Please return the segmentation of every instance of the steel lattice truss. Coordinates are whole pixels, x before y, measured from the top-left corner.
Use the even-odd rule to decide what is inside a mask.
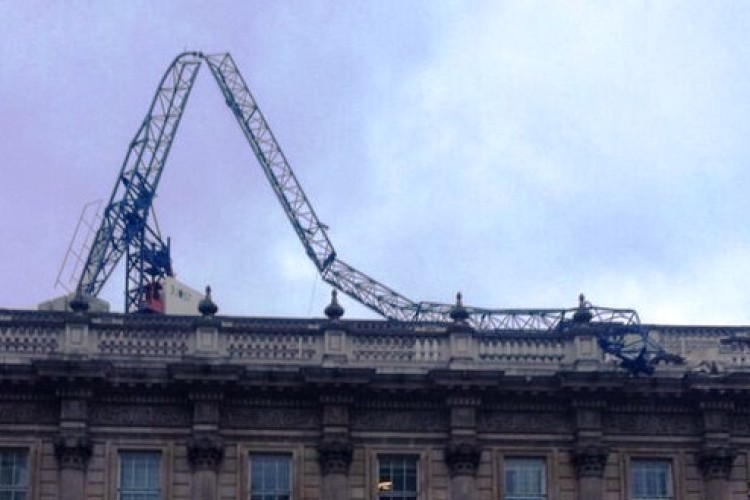
[[[82,273],[78,288],[89,295],[97,295],[123,255],[127,255],[126,311],[131,312],[140,309],[149,284],[171,273],[169,249],[149,219],[152,203],[166,160],[201,63],[205,61],[271,185],[288,218],[309,256],[325,281],[384,317],[401,322],[448,322],[456,305],[434,302],[414,302],[339,259],[323,225],[318,218],[239,70],[229,54],[205,55],[198,52],[186,52],[177,57],[164,75],[144,121],[131,144]],[[585,309],[586,325],[596,334],[602,349],[628,363],[632,372],[648,372],[643,368],[665,358],[663,349],[649,339],[634,310],[595,307],[583,302],[577,309],[493,309],[466,307],[467,321],[475,330],[487,332],[530,331],[565,331],[581,321],[574,316]]]
[[[170,149],[188,98],[201,63],[199,53],[183,53],[175,59],[163,77],[146,116],[129,148],[109,202],[104,211],[101,225],[95,236],[79,282],[79,289],[90,295],[97,295],[124,254],[126,254],[126,311],[133,311],[138,308],[144,288],[148,281],[171,274],[171,268],[168,245],[163,242],[158,231],[148,221],[153,199]]]

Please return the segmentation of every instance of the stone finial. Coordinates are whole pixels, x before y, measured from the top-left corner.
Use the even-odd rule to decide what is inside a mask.
[[[210,316],[214,316],[218,311],[218,307],[213,301],[211,295],[211,287],[206,285],[206,293],[204,298],[199,302],[198,306],[198,310],[203,317]]]
[[[573,321],[576,323],[589,323],[593,317],[593,315],[590,310],[591,306],[591,303],[587,301],[584,294],[580,292],[579,297],[579,305],[576,311],[573,316]]]
[[[70,300],[69,305],[70,309],[74,312],[79,313],[87,312],[90,306],[86,296],[84,294],[81,286],[78,286],[75,293],[74,297]]]
[[[463,304],[461,291],[456,294],[456,303],[450,312],[450,316],[453,321],[457,323],[465,323],[469,317],[469,314]]]
[[[344,308],[338,303],[337,296],[337,292],[334,288],[331,292],[331,301],[324,311],[325,315],[332,321],[338,321],[344,314]]]

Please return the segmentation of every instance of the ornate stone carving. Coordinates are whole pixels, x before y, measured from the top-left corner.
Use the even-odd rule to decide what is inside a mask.
[[[479,463],[481,454],[481,450],[477,444],[466,442],[455,442],[448,445],[445,451],[445,460],[450,470],[451,476],[464,475],[475,476]]]
[[[101,404],[93,406],[90,410],[89,419],[90,425],[104,425],[136,427],[140,426],[149,427],[178,427],[189,426],[193,423],[189,406],[165,405],[117,405]]]
[[[572,457],[574,466],[578,477],[602,477],[608,456],[608,452],[604,447],[594,445],[580,448],[574,451]]]
[[[482,411],[479,413],[478,426],[479,432],[500,432],[504,431],[525,432],[571,432],[573,429],[572,421],[565,413],[547,412],[492,412]]]
[[[212,436],[200,436],[198,437],[193,437],[187,442],[187,449],[188,459],[192,467],[199,470],[204,469],[216,470],[222,461],[224,454],[224,448],[223,443],[219,438]]]
[[[234,406],[223,409],[221,425],[230,428],[288,429],[319,429],[321,425],[320,411],[315,408],[299,408],[289,407],[279,408],[267,407],[259,408]]]
[[[39,424],[56,424],[59,416],[59,410],[57,405],[49,401],[30,402],[18,401],[0,402],[0,423],[24,423],[33,422]]]
[[[350,442],[342,439],[326,439],[318,445],[318,457],[323,475],[334,474],[347,474],[348,468],[352,460],[353,448]]]
[[[698,454],[698,464],[706,480],[719,479],[729,479],[733,463],[737,453],[734,448],[727,446],[716,446],[718,447],[706,448]]]
[[[695,414],[683,414],[671,413],[605,413],[602,418],[603,423],[607,433],[639,434],[656,435],[664,434],[675,435],[689,435],[697,433],[702,428]]]
[[[92,443],[86,436],[72,437],[68,437],[60,435],[54,440],[54,454],[58,462],[60,468],[78,469],[82,470],[86,468],[88,461],[92,454]]]
[[[445,412],[416,410],[412,411],[384,410],[374,410],[358,410],[351,413],[351,428],[358,430],[412,431],[424,430],[435,431],[445,431],[449,429],[448,416]]]

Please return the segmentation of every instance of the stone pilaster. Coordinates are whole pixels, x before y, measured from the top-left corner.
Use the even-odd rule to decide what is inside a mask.
[[[450,440],[445,450],[445,460],[451,474],[451,499],[456,500],[473,500],[478,499],[478,491],[476,477],[481,457],[481,449],[477,442],[477,409],[481,403],[481,398],[472,395],[456,394],[448,397],[446,402],[450,412]]]
[[[216,500],[218,496],[218,471],[224,455],[224,446],[219,434],[220,405],[222,400],[223,393],[203,391],[193,391],[190,395],[193,405],[193,424],[192,435],[187,444],[187,455],[193,471],[192,478],[192,500]]]
[[[325,394],[320,397],[322,416],[322,438],[317,448],[322,477],[322,497],[328,500],[350,500],[350,493],[348,473],[353,453],[353,447],[349,439],[349,409],[352,399],[348,394]]]
[[[88,437],[88,400],[91,395],[90,391],[84,387],[62,387],[57,391],[60,398],[60,414],[59,433],[54,443],[54,452],[59,468],[59,500],[79,500],[85,496],[86,470],[93,446]]]
[[[608,449],[603,445],[602,410],[607,404],[603,401],[594,399],[581,398],[573,400],[572,406],[575,412],[575,448],[572,454],[572,459],[578,482],[578,500],[598,500],[602,498],[603,492],[603,478],[608,456]]]
[[[704,487],[706,498],[727,498],[731,497],[730,479],[732,467],[737,451],[730,445],[729,416],[734,409],[732,401],[704,399],[698,404],[702,413],[704,430],[703,435],[703,445],[701,450],[697,455],[697,461],[703,475]]]

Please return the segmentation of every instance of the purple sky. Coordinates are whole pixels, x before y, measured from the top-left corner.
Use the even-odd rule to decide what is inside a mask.
[[[145,114],[159,79],[174,55],[186,49],[233,54],[342,259],[412,299],[448,302],[459,289],[471,305],[502,308],[573,307],[581,290],[597,305],[636,308],[647,323],[750,324],[750,198],[747,194],[750,183],[750,2],[495,2],[370,1],[204,2],[53,2],[0,0],[0,235],[0,307],[27,308],[64,291],[52,288],[83,204],[94,199],[108,199],[129,143]],[[201,71],[160,184],[156,209],[163,234],[172,238],[174,265],[180,279],[197,289],[209,282],[223,314],[320,316],[330,290],[318,278],[205,67]],[[101,296],[122,309],[123,276],[113,276]],[[370,314],[344,297],[348,318]]]

